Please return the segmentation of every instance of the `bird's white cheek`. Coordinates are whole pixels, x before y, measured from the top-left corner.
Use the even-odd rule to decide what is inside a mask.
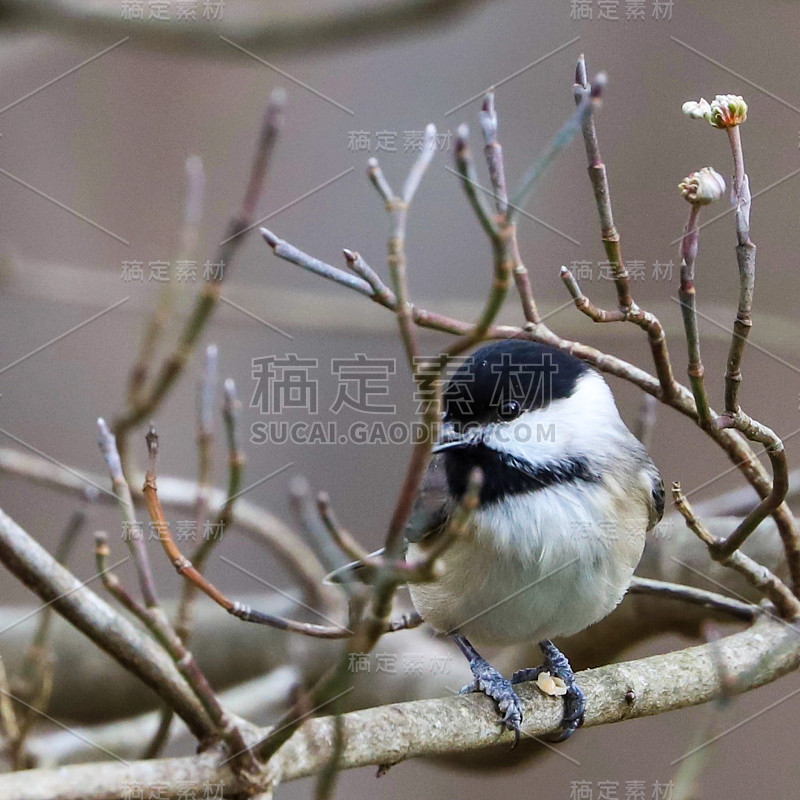
[[[534,465],[544,464],[559,459],[569,447],[572,436],[572,432],[564,420],[559,424],[557,420],[549,418],[545,411],[527,414],[512,422],[495,424],[489,428],[484,437],[484,443],[496,452],[503,452]]]

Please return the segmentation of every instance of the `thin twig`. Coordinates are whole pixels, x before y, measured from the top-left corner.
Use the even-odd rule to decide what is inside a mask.
[[[259,544],[268,548],[303,590],[309,603],[315,607],[324,605],[325,588],[321,582],[329,570],[320,563],[313,552],[295,533],[291,528],[269,512],[240,497],[235,504],[233,526]],[[71,495],[84,496],[87,486],[100,486],[104,479],[97,475],[84,475],[71,468],[64,469],[37,455],[0,447],[0,472],[18,477]],[[164,506],[179,509],[188,513],[193,511],[196,495],[196,482],[172,477],[161,477],[159,496]],[[219,511],[229,495],[216,487],[211,493],[211,504]],[[98,502],[119,502],[112,493],[98,492],[96,496]],[[138,500],[141,496],[141,489],[133,494]]]
[[[560,275],[577,308],[596,323],[603,323],[627,321],[636,325],[647,333],[649,343],[660,385],[662,397],[671,398],[678,390],[673,373],[664,331],[659,319],[652,313],[644,310],[634,303],[630,308],[611,311],[599,308],[583,294],[576,279],[566,267],[561,266]]]
[[[345,627],[325,626],[298,622],[253,610],[248,605],[230,599],[202,575],[180,551],[176,544],[165,516],[157,492],[155,465],[158,448],[158,437],[152,426],[147,436],[149,457],[149,463],[143,490],[146,505],[158,534],[160,542],[171,564],[182,577],[191,582],[201,591],[232,615],[242,620],[320,638],[344,638],[350,635],[350,631]]]
[[[631,309],[634,305],[630,292],[629,276],[621,256],[620,245],[620,237],[614,223],[607,172],[600,154],[594,115],[586,117],[583,127],[583,138],[587,156],[590,181],[593,189],[601,226],[601,237],[607,257],[613,271],[620,309],[624,310]],[[590,89],[585,59],[582,53],[577,62],[573,91],[576,104],[581,104]]]
[[[316,503],[313,499],[309,482],[303,476],[296,476],[291,481],[289,487],[289,500],[292,511],[301,529],[310,543],[321,562],[329,572],[341,567],[343,563],[342,553],[336,544],[331,538],[326,522],[322,517]],[[342,584],[342,589],[348,594],[352,594],[351,587]]]
[[[630,293],[629,276],[621,255],[620,236],[614,223],[607,172],[600,154],[594,116],[590,114],[585,119],[583,126],[583,136],[588,162],[588,170],[600,221],[601,237],[609,264],[613,272],[619,309],[623,319],[637,325],[647,333],[652,355],[664,398],[670,399],[677,390],[677,382],[674,377],[662,324],[654,314],[642,310],[634,301]],[[588,83],[585,60],[582,54],[578,61],[573,91],[578,108],[594,90]],[[619,321],[619,315],[613,312],[603,312],[598,316],[594,316],[579,305],[573,293],[577,305],[596,322]]]
[[[725,374],[725,415],[734,416],[738,410],[738,391],[742,380],[741,364],[747,339],[753,324],[752,319],[752,310],[755,279],[755,267],[756,247],[750,237],[750,214],[751,200],[749,186],[749,179],[745,170],[743,151],[741,141],[740,124],[725,128],[729,138],[734,166],[734,176],[732,184],[731,201],[735,209],[734,215],[737,238],[736,252],[739,277],[739,298]]]
[[[737,238],[736,252],[739,276],[739,298],[725,373],[725,411],[717,422],[720,428],[735,428],[752,441],[757,441],[765,445],[773,473],[773,480],[770,490],[747,516],[721,547],[721,553],[728,555],[740,546],[764,518],[780,509],[785,510],[784,501],[788,491],[788,464],[783,443],[772,430],[751,418],[740,409],[738,395],[742,379],[741,366],[747,338],[752,327],[752,310],[756,268],[755,264],[756,248],[750,237],[750,220],[751,198],[741,142],[740,124],[727,127],[734,165],[734,174],[731,199],[735,209],[734,215]],[[784,513],[775,515],[776,521],[786,554],[795,594],[800,593],[800,528],[792,516]]]
[[[704,381],[705,372],[700,353],[700,340],[696,307],[695,264],[698,251],[699,232],[698,219],[700,204],[692,202],[688,221],[681,242],[681,263],[679,291],[678,295],[681,309],[688,351],[688,363],[687,370],[697,409],[699,426],[707,430],[713,421]]]
[[[349,268],[368,283],[373,291],[375,299],[388,307],[394,308],[396,305],[396,298],[393,292],[383,282],[375,271],[367,263],[359,253],[346,249],[342,250]]]
[[[688,527],[706,544],[711,558],[725,566],[728,566],[743,575],[748,582],[770,600],[784,619],[793,620],[800,618],[800,603],[785,584],[771,571],[737,549],[729,554],[722,551],[723,541],[714,536],[695,515],[678,482],[674,482],[672,488],[672,494],[675,507],[684,518]]]
[[[601,96],[606,84],[606,73],[599,73],[578,100],[576,112],[563,126],[535,162],[522,177],[512,195],[507,216],[509,224],[513,224],[520,211],[524,209],[536,184],[555,157],[574,137],[580,131],[593,123],[593,113],[600,103]]]
[[[201,530],[205,522],[211,485],[211,473],[213,461],[214,431],[214,400],[217,382],[218,351],[216,345],[212,344],[206,348],[204,362],[197,388],[196,405],[197,430],[196,439],[198,454],[198,484],[195,517],[195,530]]]
[[[429,166],[436,152],[437,134],[436,127],[432,124],[428,124],[424,130],[422,146],[419,155],[412,165],[404,184],[401,196],[406,206],[410,205]]]
[[[492,87],[484,97],[479,118],[485,144],[484,152],[494,193],[495,205],[498,215],[506,215],[508,211],[508,195],[502,146],[498,139],[498,116],[496,111],[494,90]]]
[[[270,230],[261,226],[260,233],[277,257],[298,265],[309,271],[352,289],[368,297],[373,297],[373,289],[367,281],[349,274],[342,269],[330,265],[305,253],[286,241],[281,239]],[[392,293],[393,300],[390,308],[394,309],[396,302]]]
[[[117,497],[126,528],[124,537],[133,558],[143,599],[147,608],[155,608],[158,604],[157,594],[143,533],[139,527],[129,485],[123,473],[122,465],[115,435],[111,433],[104,419],[98,418],[97,423],[100,449],[108,466],[114,493]]]
[[[641,577],[635,575],[629,588],[629,593],[653,595],[678,600],[722,612],[741,620],[751,622],[759,616],[760,610],[758,606],[727,597],[721,594],[689,586]]]
[[[504,302],[511,278],[515,282],[527,322],[534,326],[540,321],[527,270],[521,258],[516,231],[516,216],[526,203],[537,182],[558,153],[577,134],[586,118],[599,103],[600,91],[604,82],[602,76],[597,82],[595,90],[586,97],[570,120],[564,125],[534,164],[523,176],[510,202],[507,195],[505,171],[502,149],[497,135],[498,121],[493,91],[489,91],[484,99],[480,120],[485,142],[485,152],[497,213],[496,219],[490,219],[488,211],[476,191],[479,187],[468,144],[468,130],[465,125],[459,128],[456,140],[455,157],[457,171],[473,208],[492,244],[494,266],[493,281],[482,312],[470,334],[447,350],[449,356],[458,355],[484,339]]]
[[[426,552],[424,557],[416,561],[393,560],[383,554],[370,554],[338,521],[333,511],[329,495],[325,492],[319,492],[316,499],[319,515],[332,539],[339,548],[350,558],[359,563],[363,573],[363,582],[368,583],[373,582],[377,573],[383,570],[390,572],[402,583],[420,583],[434,580],[436,559],[449,547],[455,539],[463,534],[469,518],[476,508],[479,489],[475,488],[467,493],[458,509],[453,515],[450,526],[437,537],[435,542]],[[388,630],[395,630],[398,623],[389,622]]]
[[[365,548],[360,545],[352,534],[340,525],[334,514],[329,494],[325,492],[318,492],[316,501],[319,514],[325,525],[328,532],[335,543],[347,556],[353,560],[368,564],[372,558]]]
[[[132,428],[151,417],[182,372],[219,299],[224,281],[230,273],[235,255],[252,227],[271,154],[281,126],[285,96],[284,90],[274,90],[265,114],[240,211],[230,221],[213,263],[218,266],[207,275],[200,293],[171,354],[164,359],[148,390],[114,421],[113,428],[123,452],[127,435]]]
[[[736,529],[720,547],[720,555],[729,555],[741,546],[762,521],[772,514],[783,504],[789,489],[789,473],[784,444],[774,431],[749,417],[740,408],[732,418],[726,414],[720,418],[717,424],[721,427],[731,427],[743,433],[749,440],[758,442],[764,445],[772,467],[773,477],[771,490],[756,507],[752,509]],[[797,564],[800,557],[800,540],[796,534],[797,526],[793,519],[789,539],[783,532],[782,537],[790,567]]]
[[[133,406],[141,402],[150,369],[161,338],[168,324],[173,308],[176,289],[176,272],[171,263],[168,269],[168,278],[160,287],[156,306],[149,319],[140,346],[138,355],[129,373],[127,392],[128,405]],[[205,185],[205,176],[202,161],[198,156],[191,156],[186,161],[186,183],[183,221],[180,238],[178,259],[189,261],[193,259],[196,251],[199,227],[201,222]]]
[[[380,305],[396,313],[398,305],[396,297],[390,288],[381,282],[375,289],[365,277],[357,277],[341,269],[321,261],[282,239],[269,229],[261,227],[260,231],[262,236],[277,257],[282,259],[370,298]],[[443,315],[427,311],[411,304],[410,311],[413,321],[418,326],[454,334],[466,334],[471,328],[470,323],[459,322]],[[370,272],[376,277],[376,273],[370,267]],[[355,266],[356,259],[352,262]]]
[[[485,200],[485,193],[481,191],[474,161],[469,145],[469,126],[462,123],[457,130],[455,141],[455,162],[462,185],[475,214],[491,241],[498,236],[499,230],[492,212]],[[502,156],[501,148],[498,156],[494,154],[498,151],[492,150],[493,159],[490,171],[490,179],[492,172],[496,173],[503,168],[501,160]],[[496,187],[493,194],[497,204],[500,204],[501,189]],[[493,181],[500,180],[499,174],[495,174]],[[495,136],[493,140],[499,149],[500,147]],[[503,172],[502,179],[504,185],[505,177]]]
[[[397,306],[396,311],[399,329],[409,364],[413,371],[419,354],[408,291],[407,264],[405,245],[408,208],[435,153],[436,143],[436,127],[430,123],[425,130],[422,148],[407,177],[401,195],[396,195],[384,175],[376,158],[368,159],[368,176],[385,203],[391,222],[391,228],[388,243],[388,264]]]
[[[106,535],[99,531],[95,537],[95,556],[98,571],[101,575],[104,587],[126,610],[142,622],[173,660],[177,668],[202,704],[216,728],[218,734],[232,752],[237,769],[246,772],[257,771],[258,765],[246,744],[240,729],[220,704],[214,691],[192,654],[183,644],[160,607],[148,608],[137,602],[125,589],[118,578],[108,567],[109,548]]]
[[[224,386],[223,419],[224,418],[229,459],[227,496],[207,535],[204,529],[201,541],[192,555],[191,560],[198,572],[202,573],[204,566],[217,542],[224,536],[233,518],[234,506],[242,485],[245,462],[245,456],[237,437],[237,423],[241,405],[237,397],[235,384],[232,379],[226,379]],[[191,636],[193,603],[196,597],[196,586],[187,580],[183,585],[176,623],[176,629],[183,642],[188,645]]]
[[[624,321],[626,317],[626,312],[622,310],[607,310],[598,308],[589,298],[584,295],[576,278],[568,268],[562,265],[559,273],[562,280],[574,301],[576,308],[587,316],[594,322],[603,323]]]

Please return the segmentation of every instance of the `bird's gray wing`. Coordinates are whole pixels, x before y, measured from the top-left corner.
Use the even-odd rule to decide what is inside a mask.
[[[647,502],[649,513],[648,528],[648,532],[652,530],[662,519],[665,507],[665,488],[663,480],[655,466],[651,461],[644,472],[645,488],[647,495]]]
[[[433,536],[442,530],[447,521],[447,483],[443,454],[436,454],[431,460],[419,493],[416,499],[404,534],[405,542],[416,543]],[[363,561],[354,561],[339,568],[327,575],[325,579],[325,583],[343,583],[368,580],[372,571]],[[380,556],[385,550],[381,548],[369,555]]]
[[[420,490],[413,507],[405,533],[405,538],[407,542],[417,543],[441,531],[447,520],[448,493],[447,480],[444,462],[444,453],[433,455]]]

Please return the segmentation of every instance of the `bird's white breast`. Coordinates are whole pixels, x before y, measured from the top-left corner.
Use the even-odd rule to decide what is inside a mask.
[[[441,575],[435,582],[410,586],[413,603],[428,623],[441,632],[461,632],[476,644],[498,645],[572,635],[607,615],[619,602],[626,591],[644,545],[648,513],[643,487],[631,481],[606,477],[601,482],[582,485],[579,491],[570,483],[505,498],[503,502],[485,506],[474,514],[471,532],[452,545],[440,559]],[[425,543],[409,547],[409,559],[421,556]]]

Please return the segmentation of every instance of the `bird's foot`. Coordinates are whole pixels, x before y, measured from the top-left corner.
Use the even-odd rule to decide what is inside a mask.
[[[515,747],[519,740],[521,731],[522,713],[521,701],[514,690],[510,681],[484,659],[480,657],[470,661],[470,667],[475,678],[460,690],[459,694],[482,692],[494,700],[499,712],[503,715],[501,723],[515,734]]]
[[[501,723],[504,727],[513,732],[515,737],[514,746],[520,741],[522,717],[522,702],[514,690],[510,681],[476,652],[464,637],[455,637],[457,643],[469,660],[469,665],[474,677],[472,681],[460,689],[459,694],[466,694],[476,692],[481,692],[494,700],[502,717]]]
[[[548,672],[551,676],[561,678],[566,686],[566,692],[564,696],[565,706],[564,716],[562,717],[560,733],[554,735],[551,740],[557,742],[563,741],[570,737],[583,723],[586,706],[585,696],[575,679],[574,673],[566,657],[548,640],[543,640],[539,645],[545,658],[544,664],[540,667],[520,670],[514,673],[511,679],[512,684],[531,681],[536,681],[541,673]]]

